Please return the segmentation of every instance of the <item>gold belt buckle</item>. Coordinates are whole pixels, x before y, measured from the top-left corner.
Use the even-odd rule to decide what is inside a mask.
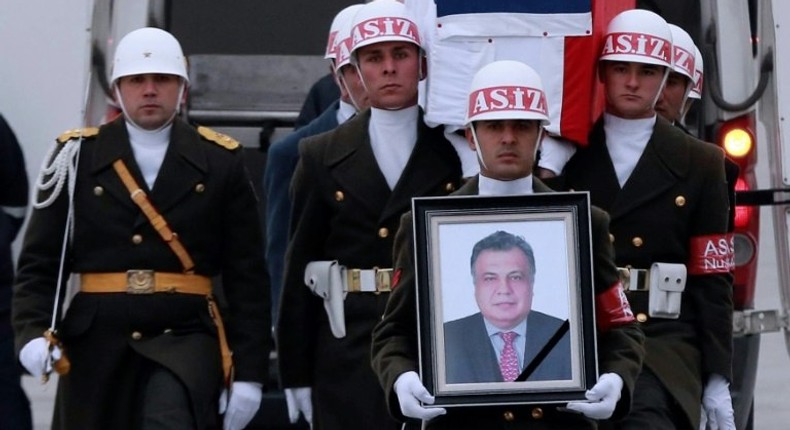
[[[636,269],[629,266],[627,267],[619,267],[617,268],[620,279],[626,291],[649,291],[649,270],[645,269]]]
[[[346,284],[348,292],[362,292],[378,294],[384,292],[391,292],[391,283],[393,268],[380,269],[376,267],[369,270],[364,270],[364,275],[362,269],[346,269]],[[373,273],[369,274],[372,269]],[[368,285],[372,283],[376,285]],[[365,279],[363,281],[363,274]]]
[[[357,292],[361,291],[361,269],[347,269],[346,275],[347,277],[347,292]]]
[[[154,270],[129,270],[126,272],[127,278],[127,294],[153,294],[155,290],[154,274]]]
[[[631,276],[630,267],[617,267],[617,271],[620,279],[623,284],[627,284],[630,280],[630,274]]]
[[[376,268],[376,293],[387,292],[391,292],[391,283],[393,270],[392,268],[380,269]]]

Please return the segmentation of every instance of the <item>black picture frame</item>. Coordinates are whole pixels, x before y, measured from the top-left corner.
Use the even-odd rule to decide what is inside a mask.
[[[598,375],[593,284],[589,193],[584,192],[542,193],[520,196],[460,196],[415,198],[412,203],[415,253],[420,374],[423,383],[435,397],[435,407],[562,403],[585,399],[585,392],[596,383]],[[497,230],[523,237],[533,248],[534,279],[530,288],[531,303],[524,335],[527,344],[534,333],[545,332],[522,349],[521,369],[531,373],[527,379],[505,382],[502,378],[493,343],[492,324],[483,323],[483,313],[477,302],[471,266],[473,244]],[[491,355],[499,377],[491,375]]]

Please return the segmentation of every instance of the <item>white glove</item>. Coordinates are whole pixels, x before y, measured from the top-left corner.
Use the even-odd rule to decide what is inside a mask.
[[[220,397],[219,414],[224,414],[223,430],[240,430],[246,427],[254,417],[260,406],[262,395],[262,387],[260,383],[248,382],[233,382],[230,391],[230,397],[228,401],[228,389],[223,389]]]
[[[700,429],[704,430],[707,422],[707,428],[714,430],[735,430],[734,415],[731,397],[729,389],[729,384],[724,377],[718,374],[711,374],[706,385],[705,385],[702,402],[703,410],[703,419],[700,424]]]
[[[401,411],[404,416],[427,421],[440,415],[446,414],[446,409],[442,408],[425,408],[420,405],[420,401],[426,404],[433,404],[435,399],[422,384],[417,373],[413,371],[409,371],[400,375],[396,380],[393,387],[399,402]]]
[[[45,374],[49,374],[52,369],[52,363],[61,358],[61,350],[55,345],[50,352],[49,343],[44,337],[38,337],[28,342],[20,351],[19,358],[20,362],[31,375],[38,378]]]
[[[621,377],[614,373],[603,373],[599,378],[597,382],[585,395],[589,402],[576,401],[567,403],[567,409],[579,412],[589,418],[599,420],[606,419],[611,417],[620,398],[623,385],[623,381]]]
[[[297,388],[288,388],[284,389],[286,399],[289,418],[291,423],[296,423],[299,418],[299,414],[301,413],[312,429],[312,422],[313,412],[311,396],[311,387],[299,387]]]

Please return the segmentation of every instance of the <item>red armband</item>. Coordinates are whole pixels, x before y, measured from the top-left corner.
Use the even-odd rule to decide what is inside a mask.
[[[716,235],[699,236],[691,237],[689,245],[689,259],[687,265],[688,275],[701,275],[727,273],[734,269],[734,238],[732,234],[714,234]]]
[[[596,296],[596,319],[598,330],[604,332],[614,327],[626,324],[633,323],[635,319],[621,282],[617,281],[610,288]]]
[[[393,274],[391,282],[391,289],[393,290],[398,286],[401,276],[402,270],[403,269],[397,268]]]

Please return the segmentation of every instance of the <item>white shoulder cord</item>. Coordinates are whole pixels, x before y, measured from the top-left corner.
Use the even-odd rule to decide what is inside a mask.
[[[35,185],[36,190],[43,193],[52,189],[50,194],[44,201],[38,201],[38,194],[33,205],[34,208],[41,209],[48,207],[56,200],[62,190],[64,182],[68,180],[68,190],[70,203],[72,199],[76,180],[77,160],[82,139],[77,140],[70,140],[64,144],[62,149],[55,155],[59,145],[56,143],[47,154],[44,160],[38,177]],[[48,160],[53,160],[48,164]]]
[[[83,138],[81,135],[78,139],[72,139],[63,144],[63,148],[55,155],[59,144],[54,145],[45,158],[35,185],[36,189],[36,200],[32,206],[38,210],[50,206],[62,192],[63,185],[67,180],[68,204],[68,209],[62,244],[53,310],[49,329],[55,331],[60,298],[60,292],[63,279],[63,270],[67,245],[73,237],[73,215],[74,209],[73,200],[80,149]],[[38,195],[50,190],[52,190],[48,197],[41,202]],[[49,164],[47,160],[52,160]]]

